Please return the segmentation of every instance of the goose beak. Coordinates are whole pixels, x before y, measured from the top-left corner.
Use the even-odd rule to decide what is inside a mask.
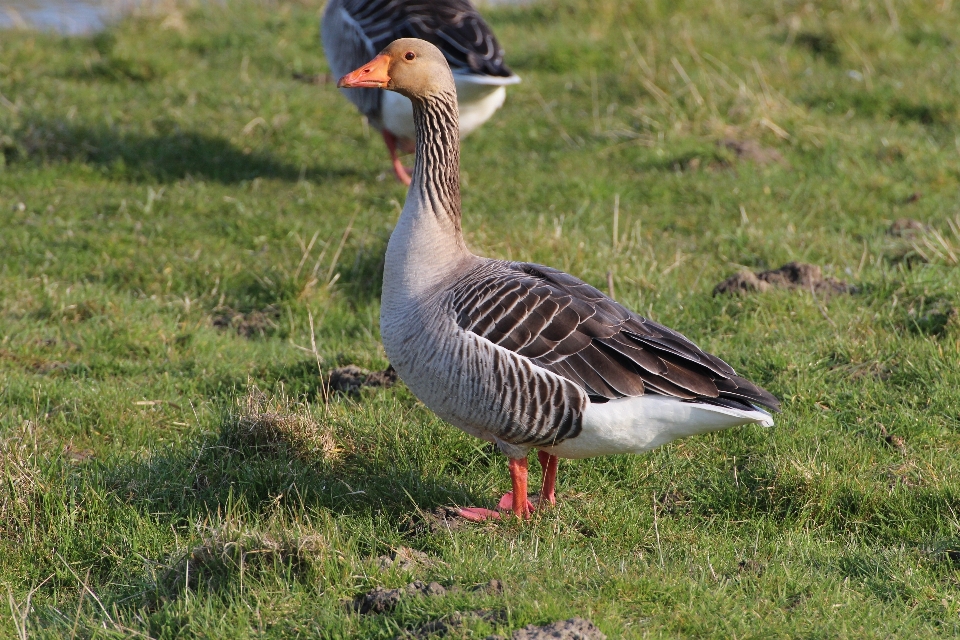
[[[387,54],[380,54],[365,65],[343,76],[337,83],[337,88],[385,88],[390,80],[388,73],[391,59]]]

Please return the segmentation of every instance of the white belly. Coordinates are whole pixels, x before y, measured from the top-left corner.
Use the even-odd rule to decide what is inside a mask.
[[[461,140],[485,123],[504,103],[507,90],[502,86],[481,85],[464,82],[457,82],[459,117],[460,135]]]
[[[577,437],[567,440],[556,446],[544,450],[559,457],[575,459],[627,453],[640,454],[679,438],[748,424],[773,425],[772,416],[761,410],[748,411],[688,402],[657,395],[643,396],[619,399],[600,404],[590,404],[584,414],[582,431]]]
[[[462,76],[454,75],[458,97],[460,133],[461,140],[478,128],[492,116],[504,104],[506,92],[504,86],[487,84],[480,84],[472,82]],[[412,105],[409,99],[393,91],[384,91],[381,108],[381,114],[384,127],[398,137],[415,140]]]

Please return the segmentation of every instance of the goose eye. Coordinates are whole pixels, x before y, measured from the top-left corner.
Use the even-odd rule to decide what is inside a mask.
[[[407,61],[411,61],[415,59],[416,55],[413,51],[409,51],[405,53],[404,57]]]

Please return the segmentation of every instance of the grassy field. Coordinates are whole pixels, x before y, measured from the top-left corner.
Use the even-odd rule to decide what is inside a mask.
[[[479,254],[553,264],[606,290],[609,270],[619,301],[681,331],[784,399],[784,411],[774,429],[746,428],[677,442],[645,456],[562,462],[559,506],[530,521],[447,528],[431,513],[452,504],[491,505],[508,486],[505,458],[436,418],[402,386],[326,397],[322,380],[338,366],[386,367],[377,332],[383,249],[403,201],[381,141],[329,83],[317,33],[320,5],[292,3],[172,5],[86,39],[7,31],[0,36],[0,583],[10,607],[0,614],[0,636],[12,638],[391,638],[457,612],[492,611],[450,626],[449,637],[477,638],[578,615],[592,620],[611,637],[956,637],[960,628],[960,233],[956,228],[960,176],[960,3],[845,0],[831,2],[546,0],[524,7],[485,11],[523,83],[511,89],[504,110],[464,144],[462,175],[466,241]],[[784,290],[741,296],[712,296],[713,285],[736,271],[772,269],[796,259],[858,287],[853,295]],[[400,587],[416,579],[461,587],[444,597],[406,597],[390,612],[360,616],[343,603],[375,587]],[[378,557],[409,547],[427,555],[382,570]],[[897,236],[887,230],[901,217],[923,223]],[[470,590],[492,579],[503,580],[503,594]]]

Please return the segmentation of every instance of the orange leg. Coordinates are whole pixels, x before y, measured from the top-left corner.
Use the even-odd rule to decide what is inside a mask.
[[[391,157],[393,168],[398,179],[408,187],[411,183],[411,176],[400,160],[397,152],[398,142],[396,136],[384,128],[382,135]]]
[[[559,460],[558,456],[552,455],[542,451],[538,451],[538,458],[542,468],[542,486],[540,494],[540,502],[546,501],[551,505],[556,505],[556,500],[555,489]]]
[[[509,466],[513,489],[512,494],[512,509],[515,515],[523,519],[528,519],[533,509],[532,505],[528,499],[528,486],[527,481],[528,473],[527,458],[520,459],[510,459]]]
[[[511,511],[522,519],[529,519],[530,515],[534,508],[528,499],[528,467],[526,458],[508,460],[513,490],[502,497],[498,507],[499,511],[480,508],[462,508],[458,510],[458,514],[468,520],[479,522],[491,519],[498,519],[502,517],[500,511]]]

